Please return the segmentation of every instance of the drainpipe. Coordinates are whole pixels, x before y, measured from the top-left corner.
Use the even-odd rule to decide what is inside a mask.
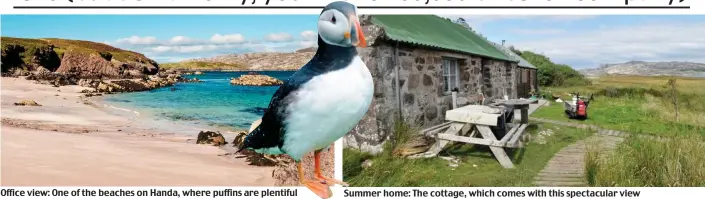
[[[400,77],[400,66],[398,56],[398,49],[399,43],[397,40],[395,43],[393,59],[395,70],[395,91],[397,98],[397,105],[399,121],[400,122],[405,121],[403,120],[402,111],[402,106],[401,93],[399,77]]]

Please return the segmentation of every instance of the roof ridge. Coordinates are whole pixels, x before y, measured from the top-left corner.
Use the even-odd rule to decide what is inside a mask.
[[[510,57],[516,59],[520,67],[531,68],[536,68],[534,65],[529,62],[519,55],[512,51],[509,47],[502,45],[499,44],[495,42],[489,41],[490,42],[497,48]]]

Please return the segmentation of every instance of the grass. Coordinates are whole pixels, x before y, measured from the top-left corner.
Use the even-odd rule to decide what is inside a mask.
[[[705,144],[696,137],[692,135],[679,137],[662,142],[632,136],[624,142],[613,152],[609,154],[601,154],[595,151],[590,151],[586,157],[586,177],[590,186],[609,187],[699,187],[705,186],[705,161],[703,157],[705,153]]]
[[[193,61],[189,62],[169,63],[160,64],[160,68],[165,69],[188,70],[247,70],[248,67],[244,65],[224,63],[214,62],[210,62]]]
[[[596,125],[603,128],[626,131],[635,134],[646,134],[667,137],[666,141],[658,141],[632,136],[618,145],[617,149],[609,152],[589,150],[586,155],[586,180],[590,186],[605,187],[677,187],[705,186],[705,143],[705,93],[705,79],[680,77],[676,78],[676,94],[668,87],[669,77],[608,76],[594,79],[592,85],[580,87],[565,87],[543,88],[555,94],[561,95],[564,100],[569,99],[563,92],[595,93],[596,97],[589,107],[589,119],[584,121],[568,120],[563,112],[563,103],[552,102],[551,106],[540,109],[531,116],[536,117]],[[673,103],[674,95],[678,100],[678,109]],[[676,119],[676,109],[679,113]]]
[[[542,130],[551,129],[556,133],[546,139],[546,144],[529,143],[526,147],[509,153],[516,167],[515,169],[504,169],[497,161],[487,147],[468,145],[470,144],[451,145],[441,152],[440,156],[456,156],[460,161],[457,167],[449,167],[449,161],[439,158],[411,159],[396,157],[391,154],[396,148],[402,146],[402,142],[388,142],[383,153],[376,155],[371,155],[351,149],[344,149],[344,163],[343,167],[344,179],[353,186],[392,187],[412,187],[425,186],[440,187],[449,186],[454,187],[477,186],[532,186],[535,175],[539,172],[558,150],[590,135],[588,131],[545,124],[538,124],[529,126],[526,131],[535,137]],[[406,128],[397,128],[396,135],[407,141],[414,128],[404,127]],[[366,160],[372,161],[372,166],[364,169],[361,164]]]
[[[668,88],[666,87],[669,77],[644,77],[622,76],[610,76],[593,80],[593,84],[589,86],[560,88],[543,88],[544,91],[553,91],[553,94],[561,94],[567,92],[579,92],[585,94],[594,93],[595,97],[588,109],[589,119],[584,121],[570,120],[564,114],[563,103],[551,102],[551,106],[540,109],[532,115],[534,117],[595,125],[609,129],[620,130],[628,132],[673,137],[684,135],[697,134],[705,137],[705,109],[705,88],[705,79],[700,78],[677,78],[678,104],[679,117],[676,121],[675,110]],[[567,96],[563,94],[563,100],[569,100]]]

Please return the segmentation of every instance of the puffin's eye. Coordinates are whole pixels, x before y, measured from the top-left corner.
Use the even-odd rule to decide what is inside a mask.
[[[334,15],[331,20],[331,21],[334,25],[336,23],[336,19]]]

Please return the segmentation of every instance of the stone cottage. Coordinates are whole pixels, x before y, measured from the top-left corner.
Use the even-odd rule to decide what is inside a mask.
[[[452,107],[452,91],[457,91],[457,96],[467,98],[469,103],[476,103],[484,97],[486,101],[501,98],[506,95],[510,98],[516,98],[523,88],[517,85],[519,71],[518,61],[507,54],[479,35],[447,19],[432,15],[370,15],[361,17],[361,21],[369,47],[359,49],[360,55],[372,73],[375,83],[375,90],[373,102],[366,116],[344,139],[345,146],[360,149],[367,152],[376,153],[381,151],[383,143],[390,138],[394,126],[397,121],[403,121],[421,127],[427,127],[443,123],[445,112]]]
[[[517,67],[516,78],[515,82],[517,87],[517,98],[527,98],[531,97],[531,90],[538,94],[538,87],[537,68],[532,64],[513,51],[508,47],[503,44],[499,44],[493,43],[497,48],[501,50],[511,58],[518,61]]]

